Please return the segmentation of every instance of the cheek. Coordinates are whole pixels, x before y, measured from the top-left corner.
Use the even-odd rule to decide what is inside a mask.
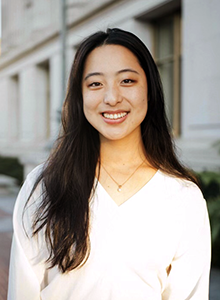
[[[147,114],[148,108],[148,103],[146,99],[143,99],[142,104],[143,102],[142,109],[143,115],[143,119],[142,122],[144,120]]]
[[[84,95],[83,97],[83,108],[84,114],[87,120],[88,120],[88,118],[90,114],[91,106],[90,108],[91,104],[90,102]]]
[[[139,103],[140,110],[141,109],[145,110],[143,111],[147,110],[148,106],[148,101],[147,96],[145,92],[144,92],[140,94],[138,98],[139,100],[140,98]]]
[[[142,100],[143,105],[147,111],[148,108],[148,100],[149,99],[145,98]]]
[[[141,99],[143,100],[140,101],[139,110],[143,120],[144,120],[145,117],[147,113],[148,107],[148,100],[146,96],[144,95],[143,94]]]
[[[90,124],[93,124],[94,121],[97,113],[97,104],[95,100],[95,99],[92,98],[91,95],[83,95],[83,111],[85,116],[87,120]]]
[[[83,110],[86,117],[88,120],[88,117],[93,117],[98,115],[100,110],[99,108],[101,103],[102,103],[102,92],[94,91],[86,91],[88,92],[84,92],[82,96],[83,96]]]
[[[84,111],[88,111],[92,109],[94,104],[94,102],[90,95],[89,96],[86,92],[84,95],[83,93],[83,107]]]

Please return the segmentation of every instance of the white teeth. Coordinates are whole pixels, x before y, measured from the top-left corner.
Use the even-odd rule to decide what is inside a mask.
[[[123,112],[125,113],[121,113],[115,114],[117,113],[113,114],[103,113],[103,116],[108,119],[115,119],[113,120],[119,119],[127,115],[127,112]]]

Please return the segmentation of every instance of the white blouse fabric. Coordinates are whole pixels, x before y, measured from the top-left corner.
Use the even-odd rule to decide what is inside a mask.
[[[94,197],[91,202],[90,232],[91,252],[88,260],[85,265],[66,274],[62,274],[57,268],[47,269],[48,252],[44,238],[43,229],[37,236],[31,237],[31,229],[34,213],[41,200],[41,187],[37,188],[28,205],[23,216],[23,210],[29,194],[42,167],[37,167],[27,178],[17,198],[13,216],[14,232],[11,253],[8,300],[122,300],[208,300],[210,259],[210,230],[206,204],[198,187],[192,183],[169,176],[158,170],[154,176],[146,185],[122,205],[118,206],[99,183]]]

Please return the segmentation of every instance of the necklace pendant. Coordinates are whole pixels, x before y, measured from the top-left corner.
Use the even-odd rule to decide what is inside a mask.
[[[118,185],[118,187],[117,191],[120,192],[121,192],[121,189],[122,185]]]

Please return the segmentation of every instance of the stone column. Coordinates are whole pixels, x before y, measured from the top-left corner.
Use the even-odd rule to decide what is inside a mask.
[[[68,80],[70,73],[71,68],[74,58],[76,51],[76,49],[70,46],[68,46],[66,53],[66,81]]]
[[[36,66],[32,66],[20,72],[20,84],[19,94],[20,100],[20,117],[19,124],[20,130],[19,134],[21,142],[26,143],[33,143],[36,137],[36,126],[40,126],[37,122],[38,117],[37,104],[37,97],[38,91],[40,87],[39,83],[37,81],[37,73]]]
[[[62,93],[61,92],[62,85],[61,87],[61,57],[60,53],[56,53],[51,57],[50,62],[50,96],[51,100],[50,109],[50,139],[53,140],[56,138],[59,131],[60,123],[59,124],[60,117],[60,113],[63,100],[61,97]]]
[[[36,140],[40,142],[43,142],[47,140],[50,136],[50,96],[49,75],[50,72],[49,63],[45,63],[37,66],[36,69],[37,94],[36,97],[36,110],[37,114],[36,119],[37,124],[35,124]]]
[[[9,113],[8,118],[8,122],[9,138],[11,142],[13,142],[18,141],[19,137],[19,117],[20,113],[19,88],[19,77],[20,76],[16,75],[9,78],[8,91],[9,91],[8,96]]]
[[[3,78],[5,79],[1,79],[0,84],[0,95],[1,99],[0,104],[0,140],[1,148],[7,144],[9,137],[8,123],[9,115],[9,100],[8,102],[9,96],[9,92],[8,85],[9,87],[9,82],[7,78]]]

